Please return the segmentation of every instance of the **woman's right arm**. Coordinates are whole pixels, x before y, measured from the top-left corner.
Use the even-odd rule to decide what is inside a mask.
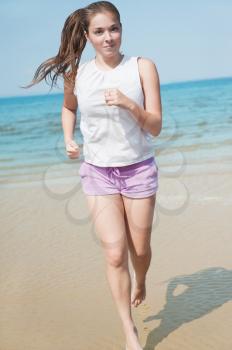
[[[65,80],[64,81],[64,99],[63,103],[61,116],[63,132],[64,134],[64,139],[67,155],[71,158],[75,158],[79,157],[80,151],[79,152],[79,147],[75,141],[74,138],[74,134],[76,122],[76,117],[77,109],[78,105],[77,98],[74,94],[74,85],[72,85]]]

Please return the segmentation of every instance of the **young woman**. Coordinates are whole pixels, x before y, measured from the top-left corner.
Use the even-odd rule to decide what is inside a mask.
[[[162,131],[162,113],[159,78],[155,64],[150,59],[124,55],[120,51],[122,36],[122,26],[117,8],[109,1],[98,1],[75,11],[66,20],[62,31],[60,48],[57,55],[41,64],[36,71],[32,85],[40,81],[53,71],[52,86],[60,74],[64,79],[64,100],[62,108],[62,124],[67,155],[72,159],[80,157],[80,149],[74,139],[74,131],[76,120],[76,113],[78,106],[81,113],[80,129],[83,135],[83,151],[84,159],[79,171],[83,188],[96,230],[101,242],[105,256],[107,277],[126,337],[126,349],[131,350],[141,350],[137,329],[131,316],[131,305],[136,307],[145,299],[146,293],[145,281],[152,255],[150,241],[154,211],[158,186],[158,169],[154,155],[153,139]],[[80,65],[79,62],[87,41],[93,46],[96,54],[95,58]],[[128,249],[134,270],[132,286],[128,265]]]

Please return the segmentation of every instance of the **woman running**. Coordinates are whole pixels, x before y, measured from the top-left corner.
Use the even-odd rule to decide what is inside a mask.
[[[71,160],[80,157],[80,149],[74,138],[77,107],[81,114],[80,127],[83,137],[83,153],[84,159],[79,170],[82,186],[96,231],[102,245],[105,256],[107,278],[121,321],[126,340],[126,350],[141,350],[138,331],[132,318],[131,306],[137,307],[146,297],[146,276],[150,263],[152,254],[150,242],[158,181],[158,169],[154,153],[154,138],[160,134],[162,126],[162,111],[159,78],[155,63],[147,58],[125,55],[120,52],[122,37],[122,28],[119,11],[110,1],[97,1],[75,11],[67,17],[62,31],[60,48],[58,54],[42,63],[36,71],[32,85],[40,81],[53,72],[52,85],[60,74],[64,79],[64,99],[62,109],[62,124],[67,155]],[[79,65],[80,60],[87,41],[91,44],[96,53],[94,58]],[[129,253],[134,270],[132,284],[129,270],[128,257]]]

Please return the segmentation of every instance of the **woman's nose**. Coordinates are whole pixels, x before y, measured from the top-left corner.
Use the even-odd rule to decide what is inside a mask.
[[[106,40],[110,40],[111,38],[111,34],[109,32],[105,32],[105,38]]]

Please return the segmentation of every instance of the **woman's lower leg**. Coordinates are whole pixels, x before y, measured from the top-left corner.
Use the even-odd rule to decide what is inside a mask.
[[[126,338],[126,342],[129,347],[128,349],[142,349],[141,344],[140,346],[138,335],[138,331],[136,327],[132,318],[131,311],[131,279],[129,271],[128,263],[128,259],[122,263],[117,265],[113,264],[107,263],[107,278],[109,282],[110,288],[120,316],[122,322],[123,328],[124,333]]]
[[[147,254],[139,255],[137,254],[133,251],[130,252],[130,256],[133,267],[135,271],[136,277],[136,281],[138,286],[141,286],[145,284],[146,276],[147,272],[149,268],[152,256],[152,252],[150,244],[149,247],[146,253]]]
[[[128,265],[128,261],[125,260],[124,262],[119,264],[115,264],[107,263],[107,278],[110,286],[111,292],[115,301],[124,329],[125,328],[134,326],[131,313],[131,307],[130,303],[131,297],[131,280]]]

